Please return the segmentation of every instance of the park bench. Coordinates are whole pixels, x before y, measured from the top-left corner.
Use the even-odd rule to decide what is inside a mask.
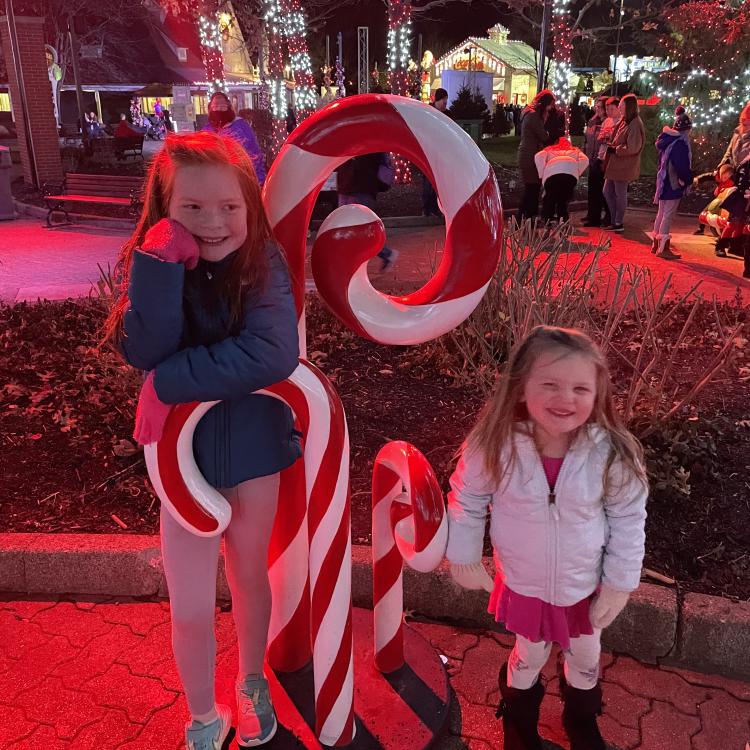
[[[116,137],[114,139],[114,152],[117,159],[124,159],[127,154],[132,154],[134,157],[139,156],[143,159],[142,149],[143,150],[144,135],[139,135]]]
[[[46,221],[47,227],[60,226],[72,223],[65,204],[72,203],[94,203],[129,207],[132,215],[136,215],[141,206],[144,178],[140,177],[100,174],[67,173],[63,183],[47,183],[44,187],[44,197],[48,210]],[[53,223],[52,217],[55,212],[64,213],[66,221]]]

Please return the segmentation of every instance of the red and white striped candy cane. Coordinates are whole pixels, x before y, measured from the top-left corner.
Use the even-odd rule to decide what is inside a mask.
[[[311,364],[303,360],[289,379],[257,392],[284,401],[292,410],[305,439],[303,500],[307,496],[307,511],[299,506],[300,493],[289,490],[302,478],[296,465],[283,472],[280,492],[289,491],[283,498],[284,514],[279,514],[282,525],[276,526],[269,556],[269,575],[274,593],[271,623],[269,630],[269,660],[274,668],[295,669],[307,662],[312,647],[316,705],[316,731],[322,743],[331,746],[348,744],[353,736],[353,658],[352,645],[350,516],[348,490],[349,476],[349,448],[346,421],[340,399],[328,379]],[[170,413],[161,441],[144,447],[150,477],[160,499],[183,527],[203,537],[221,534],[231,520],[231,508],[224,498],[200,474],[192,453],[193,432],[200,419],[217,401],[175,405]],[[307,617],[312,610],[312,627]]]
[[[375,660],[378,669],[385,673],[394,671],[404,665],[402,614],[403,600],[402,560],[419,572],[428,572],[437,567],[445,554],[448,530],[442,493],[432,468],[424,455],[412,445],[403,441],[394,441],[386,444],[379,452],[375,461],[372,486],[372,537]]]
[[[366,271],[367,260],[378,252],[385,236],[377,216],[360,206],[337,208],[322,225],[313,249],[312,268],[318,293],[331,310],[354,332],[382,343],[401,344],[427,341],[452,329],[466,318],[478,304],[497,265],[501,248],[502,208],[494,172],[470,136],[444,114],[415,100],[390,95],[368,94],[337,101],[306,120],[289,137],[271,169],[264,187],[264,201],[271,226],[289,261],[303,339],[304,271],[307,228],[317,196],[329,174],[347,159],[366,153],[395,151],[409,159],[435,184],[446,218],[446,242],[439,269],[423,288],[398,299],[378,292],[370,285]]]

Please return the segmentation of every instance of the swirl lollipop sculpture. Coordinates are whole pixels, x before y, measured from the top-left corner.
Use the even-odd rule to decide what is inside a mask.
[[[336,209],[322,225],[312,251],[312,273],[321,299],[349,328],[364,337],[389,345],[425,342],[454,328],[475,309],[486,289],[499,258],[503,213],[493,170],[468,135],[442,113],[413,100],[388,95],[364,95],[336,101],[302,123],[285,143],[267,177],[263,200],[275,236],[283,248],[289,264],[299,322],[301,351],[305,351],[304,299],[306,234],[316,197],[330,173],[348,159],[366,153],[396,151],[418,166],[436,187],[446,218],[445,249],[435,275],[418,291],[397,298],[374,290],[367,276],[366,263],[382,249],[386,233],[378,216],[357,204]],[[273,597],[268,653],[269,665],[281,671],[293,671],[313,659],[317,735],[325,746],[349,745],[354,735],[348,434],[343,409],[333,386],[321,372],[304,360],[288,380],[258,392],[288,403],[303,434],[304,459],[282,473],[280,491],[284,513],[277,514],[268,561]],[[192,454],[192,434],[199,419],[216,402],[179,405],[171,411],[161,442],[146,448],[148,471],[160,499],[184,527],[200,535],[220,535],[230,520],[229,504],[200,476]],[[396,542],[407,557],[426,566],[441,545],[438,529],[429,554],[420,547],[431,531],[442,503],[425,461],[399,443],[386,447],[380,476],[393,481],[388,503],[396,508],[395,480],[407,483],[408,510],[430,507],[428,525],[408,519],[396,528]],[[390,642],[396,637],[392,624],[380,634]],[[399,659],[382,656],[385,670]],[[409,542],[413,522],[415,543]]]

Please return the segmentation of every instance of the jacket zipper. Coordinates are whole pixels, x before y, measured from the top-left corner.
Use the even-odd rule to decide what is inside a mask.
[[[559,541],[558,537],[559,507],[556,501],[556,489],[550,485],[545,472],[541,453],[536,449],[539,464],[548,492],[548,525],[552,527],[548,534],[547,546],[550,562],[548,569],[548,583],[547,587],[549,603],[553,604],[555,599]],[[557,477],[555,486],[559,486],[570,451],[570,447],[564,457]]]

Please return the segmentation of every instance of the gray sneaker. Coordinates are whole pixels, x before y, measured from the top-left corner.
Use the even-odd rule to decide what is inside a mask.
[[[268,683],[262,675],[249,675],[243,680],[237,683],[236,689],[237,693],[238,723],[237,742],[240,748],[255,747],[269,742],[275,735],[277,728],[277,721],[270,697]]]
[[[192,721],[186,725],[186,750],[227,750],[234,736],[234,730],[231,725],[232,721],[231,709],[227,705],[217,704],[216,708],[218,715],[218,719],[211,723],[197,728],[192,728]]]

